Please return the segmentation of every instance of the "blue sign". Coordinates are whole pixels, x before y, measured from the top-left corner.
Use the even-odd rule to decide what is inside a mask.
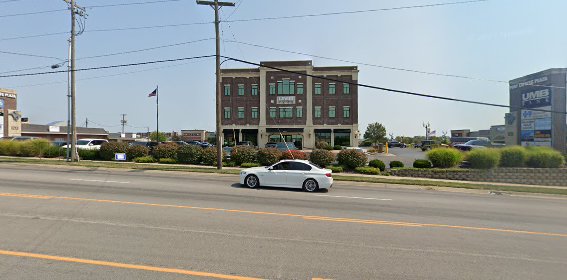
[[[527,131],[523,130],[522,132],[521,130],[521,141],[524,142],[528,142],[534,141],[534,134],[535,134],[533,130],[529,130]]]
[[[118,161],[125,161],[127,160],[126,155],[125,153],[115,153],[115,160]]]
[[[4,100],[2,99],[0,99],[0,109],[4,109]]]

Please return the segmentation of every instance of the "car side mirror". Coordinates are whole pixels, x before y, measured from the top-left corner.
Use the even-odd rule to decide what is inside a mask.
[[[93,146],[93,143],[90,143],[87,145],[92,146]]]
[[[271,171],[273,170],[273,167],[267,167],[268,170]]]

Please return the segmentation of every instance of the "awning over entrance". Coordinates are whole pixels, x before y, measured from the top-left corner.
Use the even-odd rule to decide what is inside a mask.
[[[302,132],[305,130],[302,128],[266,128],[266,132],[269,133],[281,133],[298,132]]]

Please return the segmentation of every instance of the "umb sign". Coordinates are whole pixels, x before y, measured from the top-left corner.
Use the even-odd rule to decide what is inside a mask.
[[[522,96],[522,107],[527,108],[533,108],[537,107],[550,106],[551,104],[551,94],[549,89],[544,89],[540,90],[523,93]]]
[[[126,154],[124,153],[115,153],[115,160],[118,161],[126,161],[127,157],[126,159]]]

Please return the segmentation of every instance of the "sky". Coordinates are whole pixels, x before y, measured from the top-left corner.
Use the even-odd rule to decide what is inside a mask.
[[[508,80],[550,68],[567,67],[567,33],[561,29],[567,25],[567,1],[492,0],[462,4],[295,18],[249,21],[237,20],[367,10],[455,2],[459,0],[398,1],[290,0],[235,0],[236,7],[224,7],[221,11],[221,54],[254,62],[281,60],[312,60],[315,66],[358,65],[360,83],[427,94],[509,105]],[[166,63],[77,72],[76,76],[77,122],[83,125],[88,117],[90,127],[103,127],[111,132],[120,132],[121,114],[127,114],[128,132],[155,130],[155,99],[146,96],[159,85],[160,100],[160,131],[178,131],[182,129],[199,129],[214,130],[215,58],[206,58]],[[214,19],[211,7],[197,5],[194,0],[78,0],[77,4],[86,7],[85,32],[76,38],[77,68],[85,68],[208,55],[214,55],[214,25],[209,23]],[[64,0],[0,0],[0,75],[51,71],[50,66],[67,60],[70,15]],[[414,136],[424,134],[423,122],[428,123],[438,134],[453,129],[487,129],[492,125],[504,124],[504,115],[507,109],[424,98],[359,87],[359,130],[363,132],[369,123],[380,122],[394,135]],[[67,117],[67,73],[18,77],[0,77],[0,88],[16,89],[19,109],[33,124],[45,124],[55,121],[65,121]],[[470,77],[460,78],[389,69],[400,68],[417,71]],[[227,61],[222,68],[244,68],[250,65]],[[131,5],[95,7],[119,3],[139,3]],[[249,44],[279,49],[283,51],[253,46]],[[112,56],[92,57],[123,52]]]

